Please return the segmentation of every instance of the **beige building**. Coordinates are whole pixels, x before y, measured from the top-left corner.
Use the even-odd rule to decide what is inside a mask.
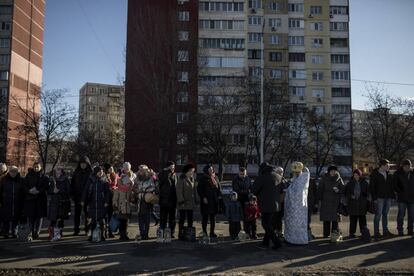
[[[123,141],[125,136],[124,131],[125,109],[125,95],[123,86],[92,83],[87,83],[80,89],[79,108],[79,134],[86,133],[95,133],[95,138],[107,138],[109,133],[112,137],[114,135]]]

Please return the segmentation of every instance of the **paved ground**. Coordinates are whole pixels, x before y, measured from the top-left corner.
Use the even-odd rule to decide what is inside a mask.
[[[46,238],[45,232],[40,240],[29,243],[21,243],[11,240],[0,240],[0,275],[34,274],[49,275],[77,274],[124,275],[142,273],[177,274],[210,274],[214,273],[223,274],[272,274],[285,275],[289,274],[340,275],[410,274],[414,275],[414,238],[405,236],[371,243],[363,243],[358,239],[346,240],[340,244],[331,244],[328,240],[316,239],[307,246],[285,246],[277,251],[258,249],[259,241],[233,242],[223,236],[217,244],[204,245],[174,241],[170,244],[159,244],[152,240],[141,242],[120,242],[116,240],[111,240],[98,244],[87,243],[84,237],[68,237],[73,229],[69,228],[64,233],[68,235],[62,241],[51,243]],[[313,225],[313,229],[317,236],[321,236],[321,225],[315,216]],[[217,232],[224,236],[228,235],[227,224],[219,223]],[[390,229],[395,230],[395,208],[393,208],[390,225]],[[345,235],[347,235],[348,222],[344,220],[341,225]],[[130,227],[133,236],[136,232],[137,225],[133,223]],[[152,227],[152,237],[156,228]]]

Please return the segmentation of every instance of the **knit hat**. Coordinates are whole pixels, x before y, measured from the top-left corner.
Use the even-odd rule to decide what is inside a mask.
[[[333,170],[338,171],[338,170],[337,166],[333,165],[330,165],[327,170],[328,173]]]
[[[292,166],[291,168],[292,172],[297,172],[295,173],[301,172],[303,171],[304,165],[302,162],[294,162],[293,161]]]
[[[131,170],[131,164],[128,162],[124,162],[122,167],[124,168],[122,169],[126,169]]]
[[[410,166],[411,168],[412,164],[411,161],[408,159],[407,159],[402,162],[402,166]]]
[[[355,169],[353,172],[353,174],[356,174],[360,176],[361,178],[362,174],[362,171],[358,169]]]
[[[187,164],[183,167],[182,172],[184,174],[185,174],[192,169],[195,169],[195,166],[192,164]]]

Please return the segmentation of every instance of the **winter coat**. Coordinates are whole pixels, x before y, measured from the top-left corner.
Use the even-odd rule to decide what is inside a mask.
[[[368,200],[367,200],[369,192],[368,186],[368,182],[364,179],[362,178],[361,177],[359,182],[360,186],[360,190],[361,190],[359,198],[356,198],[355,191],[356,180],[353,177],[348,183],[346,186],[345,191],[346,198],[347,200],[348,212],[350,216],[363,216],[367,214],[368,204]]]
[[[339,174],[337,174],[333,177],[326,173],[322,178],[319,185],[319,198],[321,202],[320,213],[320,221],[339,221],[340,217],[338,211],[341,200],[341,196],[344,194],[345,188],[343,181]],[[340,190],[338,192],[334,192],[334,186]]]
[[[96,177],[98,176],[91,175],[88,180],[82,196],[82,201],[84,205],[88,206],[88,217],[92,218],[95,221],[106,217],[107,210],[105,204],[109,205],[110,201],[110,196],[109,187],[108,183],[101,178]]]
[[[77,203],[81,201],[82,197],[85,187],[87,184],[89,177],[92,172],[92,168],[89,160],[88,157],[83,157],[78,164],[72,176],[71,183],[71,194],[73,201]],[[80,166],[81,163],[86,163],[88,168],[82,169]]]
[[[375,200],[379,198],[387,198],[394,199],[395,195],[393,189],[393,182],[392,175],[387,172],[387,178],[385,179],[383,175],[377,170],[379,169],[375,169],[371,174],[369,187],[373,200]]]
[[[252,186],[251,179],[247,176],[243,178],[241,178],[237,176],[232,180],[232,185],[233,191],[237,193],[239,202],[244,206],[245,203],[249,201],[248,195],[249,195]]]
[[[411,170],[411,171],[407,173],[405,172],[401,169],[400,169],[394,173],[394,189],[397,194],[397,196],[398,202],[407,203],[414,203],[414,171]]]
[[[35,172],[34,170],[30,170],[24,179],[25,196],[24,207],[24,216],[30,218],[42,218],[47,217],[48,206],[47,205],[47,193],[49,189],[49,178],[41,172]],[[35,187],[39,193],[35,194],[30,194],[30,189]]]
[[[117,189],[113,191],[113,196],[112,201],[114,213],[116,213],[119,219],[120,218],[128,218],[131,214],[131,204],[130,202],[132,194],[132,190],[128,191],[121,191]]]
[[[312,178],[311,178],[309,182],[308,195],[307,202],[308,200],[308,206],[309,210],[313,210],[313,209],[317,203],[318,191],[318,187],[316,183],[316,179]]]
[[[282,177],[274,172],[271,166],[261,167],[261,173],[255,181],[251,189],[253,193],[257,196],[258,200],[259,207],[262,213],[274,213],[280,211],[280,187],[278,187],[282,182]]]
[[[10,221],[19,219],[22,217],[24,197],[24,187],[23,180],[19,174],[13,179],[9,174],[2,178],[0,185],[0,220],[6,221]]]
[[[226,216],[229,222],[239,222],[243,220],[243,210],[240,202],[231,200],[227,205],[226,208]]]
[[[197,186],[196,182],[192,179],[189,179],[183,175],[178,179],[177,187],[176,185],[177,208],[179,210],[193,210],[195,209],[198,202],[197,190]]]
[[[222,200],[222,196],[221,187],[218,179],[216,176],[215,178],[217,185],[215,186],[211,184],[211,180],[209,175],[205,174],[201,178],[198,185],[197,190],[200,200],[200,207],[202,215],[214,215],[218,214],[219,208],[220,200]],[[208,202],[206,205],[204,202],[203,198],[206,198]]]
[[[257,203],[252,204],[249,202],[245,204],[244,209],[244,220],[245,222],[249,222],[256,221],[256,219],[260,217],[260,211],[258,206]]]
[[[159,203],[160,207],[166,207],[170,208],[174,207],[175,208],[177,204],[176,186],[177,182],[177,176],[175,173],[171,175],[169,174],[171,174],[169,170],[164,170],[160,173],[159,178],[159,198],[160,196]]]
[[[153,208],[153,204],[146,203],[144,199],[145,193],[158,193],[158,188],[157,183],[153,178],[149,178],[145,180],[139,180],[139,178],[136,178],[132,190],[133,188],[134,195],[137,199],[137,209],[138,215],[145,215],[152,212]]]
[[[49,206],[48,219],[54,221],[61,219],[67,219],[68,213],[65,214],[65,210],[64,205],[64,201],[70,200],[70,182],[66,176],[62,176],[55,181],[52,177],[49,189]],[[58,191],[59,189],[58,193],[54,193],[55,184]]]

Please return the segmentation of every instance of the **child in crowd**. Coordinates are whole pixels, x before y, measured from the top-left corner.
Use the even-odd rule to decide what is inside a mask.
[[[249,235],[250,239],[257,239],[256,231],[257,227],[256,224],[256,220],[260,217],[260,213],[259,208],[257,202],[257,197],[252,194],[249,194],[249,200],[250,201],[245,204],[244,209],[245,216],[244,220],[246,228],[245,230],[248,235]]]
[[[241,229],[241,222],[243,218],[243,214],[241,205],[239,201],[238,200],[238,196],[236,192],[232,192],[231,196],[231,200],[228,204],[227,208],[226,209],[226,215],[228,219],[229,223],[229,230],[231,238],[234,240],[237,238],[239,233]]]

